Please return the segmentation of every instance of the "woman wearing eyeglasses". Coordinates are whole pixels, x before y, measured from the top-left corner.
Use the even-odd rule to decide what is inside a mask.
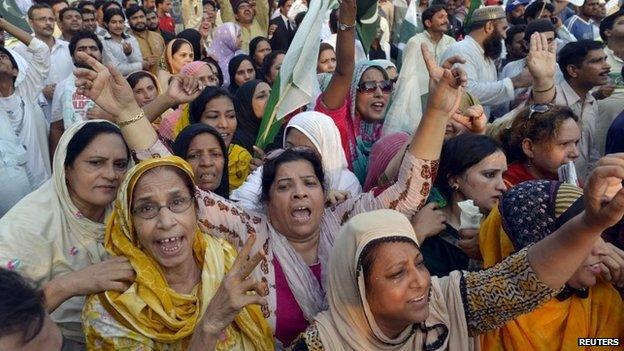
[[[253,274],[255,280],[265,282],[268,287],[267,303],[261,308],[278,341],[286,345],[305,329],[313,316],[327,307],[323,288],[329,254],[339,228],[350,216],[380,208],[392,208],[410,217],[424,204],[432,184],[444,136],[446,123],[459,104],[467,78],[460,69],[442,69],[431,59],[427,62],[431,73],[433,89],[428,108],[403,159],[397,181],[384,191],[366,193],[330,208],[325,208],[325,177],[322,163],[314,153],[307,150],[291,149],[267,158],[262,175],[262,200],[266,206],[266,213],[248,211],[210,192],[197,190],[198,215],[201,226],[212,235],[242,242],[251,236],[257,239],[252,251],[264,250],[266,257]],[[127,141],[138,157],[144,159],[168,153],[152,130],[146,127],[149,123],[130,94],[124,94],[129,88],[123,79],[119,81],[117,72],[109,70],[98,62],[83,55],[84,59],[95,70],[79,70],[77,83],[83,93],[96,101],[104,109],[118,118]],[[340,15],[355,21],[355,0],[342,0]],[[160,221],[171,213],[166,209],[161,209],[157,217]],[[455,62],[447,62],[449,68]]]
[[[571,161],[575,161],[579,156],[578,143],[581,137],[578,117],[568,107],[549,105],[533,105],[520,111],[514,120],[510,129],[503,136],[503,142],[507,155],[512,162],[503,176],[507,189],[524,181],[539,179],[550,180],[558,180],[558,171],[559,167]]]
[[[370,61],[361,61],[354,64],[355,30],[355,18],[351,18],[341,11],[339,15],[339,27],[336,48],[337,67],[327,88],[317,99],[316,110],[330,116],[340,131],[342,146],[345,152],[350,169],[354,172],[361,184],[365,182],[369,152],[374,142],[380,138],[386,109],[388,102],[393,90],[393,82],[389,79],[388,74],[383,67]]]
[[[261,253],[251,256],[247,254],[255,239],[247,241],[238,258],[235,249],[224,240],[207,235],[200,230],[197,219],[198,203],[194,196],[197,188],[190,165],[176,155],[144,161],[132,168],[124,179],[116,200],[115,208],[107,224],[104,245],[109,255],[128,259],[136,275],[135,283],[119,291],[108,290],[87,297],[82,316],[88,350],[146,349],[153,350],[273,350],[272,334],[257,304],[262,303],[266,289],[260,283],[247,278],[262,257]]]

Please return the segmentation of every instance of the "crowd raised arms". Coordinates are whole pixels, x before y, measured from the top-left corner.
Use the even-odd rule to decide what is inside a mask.
[[[596,0],[471,2],[455,0],[359,2],[355,1],[153,0],[26,0],[0,11],[0,350],[452,350],[573,350],[586,341],[614,351],[624,345],[624,149],[619,141],[624,126],[624,8]]]

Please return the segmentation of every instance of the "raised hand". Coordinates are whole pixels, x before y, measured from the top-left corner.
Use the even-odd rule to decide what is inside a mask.
[[[458,64],[465,63],[464,59],[458,56],[454,56],[444,61],[442,65],[438,66],[425,44],[423,42],[421,49],[426,66],[429,73],[429,96],[427,104],[427,109],[432,109],[443,113],[449,117],[456,111],[460,103],[464,88],[467,83],[467,75],[461,68],[453,65]]]
[[[343,191],[334,189],[330,189],[327,193],[326,198],[326,206],[335,206],[345,201],[349,198],[350,198],[350,193],[347,191]]]
[[[470,258],[476,260],[482,260],[479,244],[479,239],[478,235],[479,233],[479,229],[460,229],[459,232],[460,239],[458,243],[459,248]]]
[[[250,169],[252,172],[259,168],[259,167],[263,166],[266,155],[264,151],[259,147],[255,145],[253,146],[254,152],[254,156],[250,164]]]
[[[590,174],[584,188],[585,208],[582,218],[584,224],[589,228],[596,232],[601,232],[614,225],[620,221],[624,215],[624,189],[620,188],[615,194],[611,193],[615,186],[622,183],[624,179],[624,153],[606,155],[599,160],[596,167]]]
[[[620,288],[624,288],[624,252],[612,244],[610,243],[603,243],[606,254],[602,258],[603,277],[608,281]]]
[[[196,99],[204,89],[205,87],[202,82],[198,79],[194,77],[186,76],[174,76],[171,78],[166,94],[178,104],[188,103]]]
[[[122,45],[123,51],[126,56],[128,56],[132,54],[132,48],[131,44],[127,42],[123,42]]]
[[[258,282],[250,275],[254,269],[265,256],[264,252],[260,251],[250,257],[250,253],[255,240],[255,235],[250,235],[239,253],[230,270],[223,279],[217,291],[210,301],[203,318],[201,322],[204,330],[209,330],[210,334],[215,335],[220,335],[242,309],[248,305],[255,304],[267,305],[267,301],[263,296],[268,295],[268,285]]]
[[[547,39],[544,33],[537,32],[532,34],[530,41],[530,46],[528,55],[526,59],[526,64],[529,71],[533,78],[533,82],[538,82],[548,80],[553,82],[557,66],[556,59],[556,42],[549,44]]]
[[[82,52],[76,52],[76,58],[93,69],[77,68],[74,71],[76,78],[77,93],[83,94],[91,99],[105,111],[116,117],[122,115],[123,111],[135,111],[139,108],[131,88],[127,81],[115,67],[107,67],[89,55]]]

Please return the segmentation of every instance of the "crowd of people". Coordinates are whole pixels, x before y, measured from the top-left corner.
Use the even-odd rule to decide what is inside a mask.
[[[33,33],[0,17],[0,350],[562,350],[621,350],[624,344],[624,7],[616,0],[483,0],[379,0],[369,4],[363,1],[255,0],[15,0]],[[268,132],[280,101],[291,98],[281,79],[290,79],[293,70],[310,73],[314,94],[279,120],[273,133]],[[368,4],[375,13],[373,22],[361,16]],[[376,33],[364,36],[364,24],[376,23]],[[307,60],[297,60],[304,47],[313,49]]]

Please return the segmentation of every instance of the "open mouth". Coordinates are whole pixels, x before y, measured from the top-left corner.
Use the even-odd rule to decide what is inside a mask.
[[[426,305],[427,301],[427,295],[426,293],[421,296],[416,298],[414,298],[409,300],[408,303],[409,304],[414,307],[420,308]]]
[[[169,256],[177,254],[181,250],[182,246],[182,242],[185,240],[185,236],[177,236],[160,239],[155,241],[159,249],[164,255]]]
[[[200,181],[205,182],[214,182],[216,178],[216,174],[212,172],[203,172],[199,174],[199,177]]]
[[[385,107],[385,103],[381,102],[376,102],[371,105],[372,109],[378,112],[379,112],[383,111]]]
[[[291,215],[295,221],[300,223],[304,223],[310,220],[311,216],[311,209],[305,206],[298,206],[300,207],[296,207],[291,211]]]

